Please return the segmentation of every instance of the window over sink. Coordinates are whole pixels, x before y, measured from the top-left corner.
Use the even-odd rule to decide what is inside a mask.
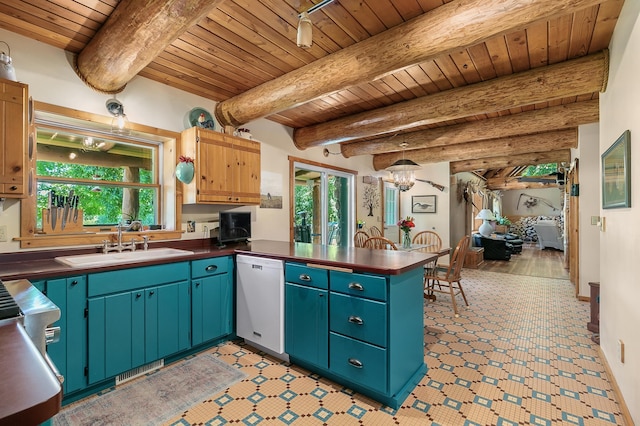
[[[104,239],[111,239],[120,222],[139,221],[143,224],[134,230],[157,233],[153,239],[180,238],[176,208],[176,188],[173,170],[176,140],[181,134],[131,123],[131,134],[125,135],[111,133],[111,118],[34,101],[35,109],[30,127],[30,141],[35,147],[31,173],[34,177],[33,190],[29,197],[21,202],[21,248],[30,248],[101,243]],[[67,225],[69,220],[77,220],[72,229],[61,230],[63,216]],[[53,227],[54,216],[59,222]]]

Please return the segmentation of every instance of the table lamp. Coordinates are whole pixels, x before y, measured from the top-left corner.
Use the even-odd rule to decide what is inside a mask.
[[[482,209],[476,217],[476,219],[480,219],[484,221],[480,226],[478,230],[481,235],[487,237],[491,235],[493,228],[489,221],[496,220],[496,218],[490,209]]]

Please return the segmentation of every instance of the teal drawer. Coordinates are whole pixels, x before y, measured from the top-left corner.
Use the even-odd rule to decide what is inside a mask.
[[[322,289],[328,289],[328,271],[325,269],[313,268],[305,265],[292,263],[286,263],[285,270],[285,280],[291,283],[295,283]]]
[[[229,272],[229,260],[228,256],[219,257],[195,260],[191,262],[191,278],[199,278]]]
[[[125,269],[98,273],[88,275],[88,297],[92,297],[114,293],[133,290],[146,287],[187,280],[189,272],[189,262],[178,262],[167,264]]]
[[[387,307],[385,303],[332,292],[330,294],[330,330],[347,336],[362,340],[375,345],[387,347]]]
[[[352,382],[386,394],[388,393],[388,387],[387,352],[385,349],[337,334],[332,332],[330,335],[330,370]]]
[[[339,271],[330,271],[331,292],[332,291],[383,301],[387,301],[387,285],[386,278],[382,276],[343,272]]]

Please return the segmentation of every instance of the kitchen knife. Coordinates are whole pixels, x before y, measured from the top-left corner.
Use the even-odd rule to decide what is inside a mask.
[[[51,199],[52,197],[50,209],[51,215],[51,222],[52,230],[55,230],[57,222],[57,196],[54,191],[51,191]]]
[[[74,195],[73,208],[73,222],[76,223],[77,223],[78,215],[79,197],[77,194],[75,197]]]
[[[51,191],[49,191],[48,194],[47,208],[46,221],[48,223],[50,223],[51,208],[52,196]]]
[[[70,209],[70,198],[73,194],[73,190],[72,189],[67,197],[63,197],[63,206],[61,224],[61,230],[64,230],[67,222]]]

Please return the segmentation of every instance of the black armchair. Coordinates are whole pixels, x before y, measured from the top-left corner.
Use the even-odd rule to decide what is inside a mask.
[[[479,234],[474,234],[474,246],[479,247],[484,247],[484,251],[483,256],[485,260],[510,260],[513,250],[512,245],[503,239],[496,239],[485,237]]]

